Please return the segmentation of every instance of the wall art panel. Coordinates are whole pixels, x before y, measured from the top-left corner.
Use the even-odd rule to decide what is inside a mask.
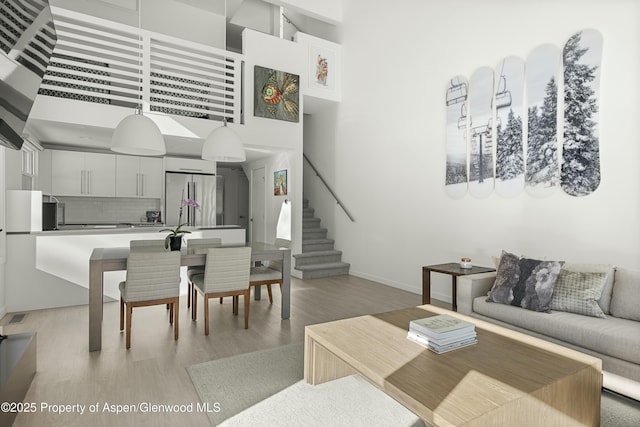
[[[515,56],[510,56],[502,60],[495,69],[494,94],[496,145],[495,192],[504,197],[514,197],[522,192],[524,188],[524,158],[523,135],[523,111],[524,79],[525,69],[523,59]]]
[[[481,198],[487,197],[492,193],[494,186],[493,149],[494,144],[493,139],[492,110],[494,79],[493,69],[489,67],[481,67],[474,72],[470,78],[469,111],[470,140],[469,173],[469,192],[476,197]]]
[[[585,196],[596,190],[601,180],[598,122],[599,116],[599,87],[603,39],[601,33],[595,30],[584,30],[571,36],[564,47],[563,54],[564,76],[564,132],[561,173],[561,188],[568,194],[574,196]]]
[[[465,195],[468,187],[467,162],[467,115],[469,84],[467,78],[463,76],[455,76],[450,81],[447,88],[445,101],[447,114],[446,143],[446,166],[445,189],[448,195],[453,198],[459,198]]]
[[[526,79],[528,132],[527,130],[525,187],[528,193],[537,197],[545,197],[556,191],[559,185],[559,171],[557,121],[557,104],[558,78],[560,70],[561,58],[560,48],[549,43],[538,47],[529,54],[526,61]]]

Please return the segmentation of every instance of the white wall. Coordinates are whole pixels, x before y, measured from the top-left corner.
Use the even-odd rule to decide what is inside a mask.
[[[343,96],[340,106],[318,112],[305,121],[305,150],[356,217],[356,223],[351,223],[312,176],[305,174],[305,194],[331,233],[353,273],[420,293],[421,266],[471,257],[475,264],[491,265],[491,256],[499,254],[502,248],[516,253],[579,262],[605,262],[631,268],[640,268],[640,167],[640,143],[634,120],[640,115],[638,77],[640,73],[640,3],[635,0],[577,0],[545,1],[404,0],[392,3],[354,0],[344,3],[342,45],[343,73]],[[449,78],[460,73],[469,76],[478,66],[494,66],[503,57],[514,54],[525,58],[532,49],[546,42],[562,46],[569,36],[584,28],[595,28],[604,35],[600,114],[601,186],[590,196],[575,199],[559,191],[548,198],[538,199],[524,194],[509,200],[493,194],[482,201],[469,195],[457,201],[447,197],[444,190],[445,162],[445,89]],[[448,300],[448,277],[438,277],[434,294]]]
[[[300,120],[298,123],[253,116],[254,106],[253,90],[254,84],[254,69],[256,65],[296,74],[304,80],[307,70],[307,50],[299,44],[250,30],[246,29],[243,32],[243,53],[245,57],[245,125],[234,127],[246,145],[258,148],[263,147],[279,153],[261,161],[250,164],[245,170],[250,180],[249,171],[258,164],[264,164],[267,185],[266,202],[267,242],[275,241],[275,228],[284,196],[273,196],[273,171],[288,169],[288,194],[286,198],[292,201],[292,254],[301,253],[302,217],[302,172],[303,106],[300,102]],[[301,85],[300,101],[302,101],[304,93]]]

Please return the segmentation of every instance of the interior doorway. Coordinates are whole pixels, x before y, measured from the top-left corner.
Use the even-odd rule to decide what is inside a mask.
[[[250,213],[250,241],[255,242],[266,242],[266,220],[265,213],[266,209],[265,202],[266,187],[265,170],[265,166],[260,166],[251,170],[251,190]]]

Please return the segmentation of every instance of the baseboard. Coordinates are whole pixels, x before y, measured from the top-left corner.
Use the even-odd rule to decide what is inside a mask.
[[[603,387],[607,389],[631,398],[640,401],[640,383],[606,371],[603,374]]]

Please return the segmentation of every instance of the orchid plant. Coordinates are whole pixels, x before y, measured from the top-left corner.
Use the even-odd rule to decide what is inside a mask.
[[[166,228],[159,231],[162,232],[168,231],[171,233],[166,236],[165,241],[165,249],[168,248],[172,237],[182,237],[184,234],[191,233],[190,231],[181,229],[183,226],[188,225],[188,222],[182,224],[182,220],[183,208],[186,206],[192,207],[197,209],[201,206],[194,200],[192,199],[182,199],[179,210],[179,217],[178,226],[173,229]]]

